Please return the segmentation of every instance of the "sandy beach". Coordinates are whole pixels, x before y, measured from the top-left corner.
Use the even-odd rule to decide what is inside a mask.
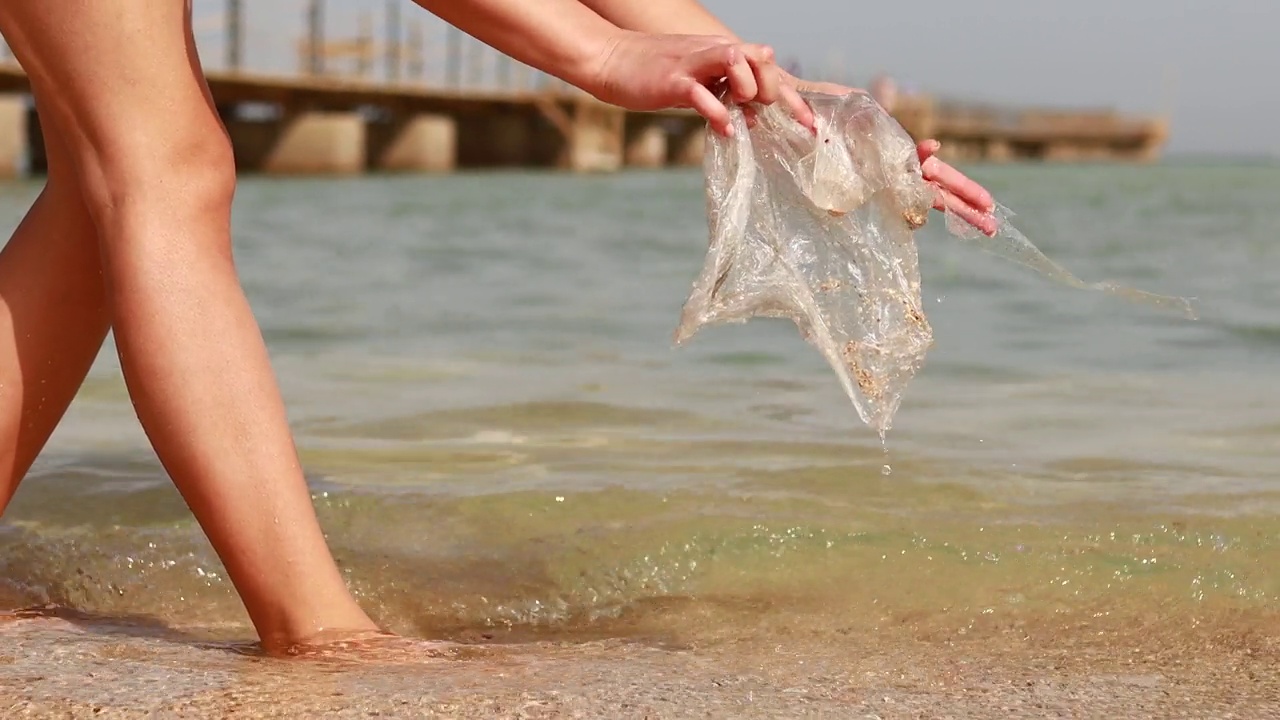
[[[873,635],[839,628],[784,629],[765,626],[751,639],[707,639],[675,646],[654,640],[527,640],[513,643],[465,642],[450,646],[398,640],[289,660],[263,657],[250,647],[176,640],[162,632],[98,621],[31,618],[5,623],[0,688],[4,717],[78,718],[193,717],[730,718],[820,717],[841,718],[1263,718],[1280,716],[1280,617],[1273,613],[1232,612],[1200,617],[1163,617],[1155,607],[1148,614],[1082,618],[1080,612],[976,625],[963,634],[911,620]],[[30,655],[25,650],[53,646],[53,654]],[[58,672],[58,663],[70,664],[76,672]]]

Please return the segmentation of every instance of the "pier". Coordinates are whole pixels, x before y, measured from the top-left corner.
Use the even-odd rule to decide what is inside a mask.
[[[658,167],[701,163],[703,121],[689,112],[631,113],[568,89],[493,92],[433,88],[328,77],[283,77],[214,71],[208,74],[210,88],[233,143],[238,172],[285,175],[354,174],[372,171],[403,172],[446,172],[459,168],[510,167],[547,167],[582,172],[606,172],[628,167]],[[44,172],[44,160],[39,121],[28,95],[26,75],[15,64],[0,64],[0,177]]]
[[[928,96],[909,96],[899,100],[893,110],[895,117],[914,138],[936,138],[944,144],[941,155],[951,162],[1002,162],[1021,161],[1062,162],[1152,162],[1158,160],[1168,137],[1168,124],[1164,118],[1131,117],[1109,110],[1014,109],[936,100]]]
[[[296,43],[297,68],[294,72],[247,69],[244,60],[244,6],[239,0],[227,0],[216,29],[225,34],[221,66],[206,67],[209,86],[233,145],[238,172],[278,175],[348,175],[372,172],[446,172],[477,168],[552,168],[575,172],[610,172],[625,168],[660,168],[700,164],[706,124],[691,111],[631,112],[606,104],[501,55],[450,27],[443,27],[431,43],[419,24],[426,13],[413,9],[416,23],[402,24],[398,0],[387,0],[382,42],[375,37],[371,16],[360,15],[355,38],[327,38],[322,0],[308,0],[305,35]],[[943,144],[942,156],[954,162],[1073,161],[1156,161],[1168,135],[1163,119],[1122,116],[1113,112],[995,108],[895,93],[882,101],[914,138],[938,138]],[[0,58],[0,178],[40,174],[46,169],[38,117],[32,105],[26,75],[14,60]]]

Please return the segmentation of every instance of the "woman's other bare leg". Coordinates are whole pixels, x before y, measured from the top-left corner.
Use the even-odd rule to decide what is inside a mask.
[[[159,457],[219,553],[265,645],[276,646],[313,641],[334,634],[376,629],[352,598],[326,547],[303,477],[265,345],[237,277],[228,234],[235,175],[230,146],[208,95],[189,30],[189,5],[168,0],[106,0],[90,3],[61,0],[8,0],[0,5],[0,27],[42,98],[50,100],[44,116],[66,142],[100,239],[105,286],[126,383],[139,417]]]
[[[55,132],[44,132],[49,169],[46,185],[0,254],[0,514],[76,394],[103,343],[109,325],[96,232],[84,203],[63,141]]]

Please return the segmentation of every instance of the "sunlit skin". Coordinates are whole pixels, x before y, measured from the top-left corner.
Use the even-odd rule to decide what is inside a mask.
[[[114,333],[125,382],[136,413],[158,457],[219,554],[265,648],[272,651],[379,633],[379,629],[354,600],[329,552],[316,517],[263,338],[238,280],[228,228],[236,178],[231,146],[211,99],[191,34],[190,5],[169,0],[8,0],[0,4],[0,31],[29,76],[50,160],[46,186],[0,254],[0,509],[6,506],[81,385],[109,329]],[[655,0],[581,3],[577,0],[420,0],[419,4],[519,60],[569,81],[601,99],[632,109],[692,107],[718,132],[727,129],[727,112],[707,87],[725,78],[737,101],[784,102],[800,122],[812,125],[812,114],[796,92],[809,86],[780,71],[768,46],[742,42],[720,27],[708,30],[699,5],[671,0],[665,28],[653,29],[608,9],[663,5]],[[941,205],[978,219],[991,202],[985,190],[936,157],[937,143],[920,144],[924,174],[943,189]]]

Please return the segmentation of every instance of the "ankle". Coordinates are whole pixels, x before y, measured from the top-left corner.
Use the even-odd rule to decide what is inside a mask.
[[[290,608],[287,615],[255,622],[261,645],[270,654],[292,654],[297,648],[325,645],[383,635],[387,634],[352,601],[349,607],[339,609],[325,606],[322,612],[299,612],[300,608]]]

